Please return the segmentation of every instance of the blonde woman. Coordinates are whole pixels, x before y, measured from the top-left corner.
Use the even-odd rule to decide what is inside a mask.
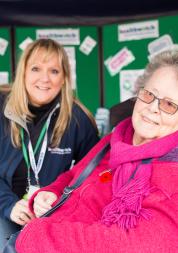
[[[98,142],[98,132],[93,118],[87,109],[74,98],[71,87],[69,62],[65,50],[55,41],[48,39],[41,39],[32,43],[26,48],[21,57],[17,68],[15,80],[10,91],[6,97],[2,93],[1,100],[4,104],[4,109],[1,113],[0,138],[0,201],[0,248],[2,248],[6,237],[16,230],[30,221],[35,216],[28,210],[27,199],[31,194],[39,188],[47,185],[51,183],[62,173],[68,170],[72,164],[77,162]]]

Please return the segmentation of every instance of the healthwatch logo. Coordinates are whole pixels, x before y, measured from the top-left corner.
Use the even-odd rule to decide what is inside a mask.
[[[55,154],[62,155],[71,154],[72,151],[71,148],[63,148],[65,149],[59,148],[50,148],[49,146],[48,151],[52,153],[50,154]]]
[[[154,38],[159,36],[159,29],[158,22],[157,20],[153,20],[151,21],[139,22],[127,24],[119,25],[118,28],[118,41],[137,40],[148,38]]]

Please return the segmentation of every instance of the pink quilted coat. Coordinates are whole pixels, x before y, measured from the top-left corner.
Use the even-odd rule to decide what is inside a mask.
[[[107,167],[109,156],[109,151],[90,177],[83,183],[81,187],[74,192],[69,200],[49,218],[42,218],[33,220],[21,233],[17,240],[16,247],[18,253],[112,253],[169,253],[178,252],[178,163],[172,162],[154,161],[151,181],[151,185],[159,188],[160,190],[151,194],[144,199],[143,206],[151,211],[152,217],[149,221],[141,219],[137,227],[128,231],[125,231],[116,225],[108,227],[100,223],[102,209],[111,201],[111,180],[106,182],[101,182],[100,178],[100,173],[109,167]],[[73,170],[69,171],[61,176],[52,184],[44,189],[52,192],[60,196],[63,188],[77,177],[80,172],[92,158],[110,138],[109,135],[98,143],[89,153],[86,157],[75,166]],[[32,199],[30,204],[32,209]]]

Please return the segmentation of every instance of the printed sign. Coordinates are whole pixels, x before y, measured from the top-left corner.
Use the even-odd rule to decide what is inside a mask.
[[[25,49],[28,45],[29,44],[33,42],[33,40],[29,37],[27,37],[19,46],[19,47],[22,51],[25,50]]]
[[[136,70],[122,70],[120,73],[120,100],[121,102],[126,100],[130,98],[135,96],[136,94],[136,83],[135,83],[138,77],[139,76],[143,74],[144,70],[145,69],[140,69]]]
[[[65,50],[68,56],[70,66],[71,74],[72,89],[76,89],[76,60],[75,51],[75,47],[64,47]]]
[[[135,60],[135,58],[131,51],[130,51],[125,47],[121,50],[114,56],[109,60],[105,61],[105,65],[106,64],[108,63],[107,67],[111,75],[112,76],[116,75],[123,67],[128,65],[130,63]]]
[[[3,84],[8,84],[9,80],[9,73],[7,72],[0,72],[0,85]]]
[[[79,45],[80,43],[80,38],[79,29],[74,29],[68,28],[70,29],[42,29],[36,30],[36,37],[37,39],[46,38],[52,39],[58,42],[63,45]]]
[[[172,49],[174,46],[172,39],[170,35],[166,34],[167,35],[164,35],[148,44],[148,50],[150,54],[148,57],[149,61],[150,60],[156,55],[157,55],[157,54],[169,49]]]
[[[109,64],[109,63],[111,60],[113,56],[109,56],[104,62],[104,64],[107,68]]]
[[[173,45],[173,42],[171,37],[169,37],[171,36],[167,34],[165,35],[164,35],[155,40],[148,44],[148,50],[150,54],[154,54],[162,51],[168,48]]]
[[[89,55],[93,49],[96,45],[97,43],[94,39],[89,36],[87,36],[84,40],[80,46],[79,50],[84,53],[84,54]]]
[[[0,38],[0,54],[2,57],[5,53],[8,45],[8,41],[3,38]]]
[[[118,41],[119,41],[138,40],[148,38],[154,38],[159,36],[159,33],[158,20],[154,20],[150,21],[138,22],[127,24],[119,25],[118,28]]]

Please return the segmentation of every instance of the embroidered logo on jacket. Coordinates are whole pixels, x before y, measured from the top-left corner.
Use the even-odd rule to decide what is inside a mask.
[[[72,151],[71,148],[63,148],[65,149],[59,148],[52,148],[48,147],[48,151],[49,151],[53,154],[57,154],[62,155],[71,154]]]

